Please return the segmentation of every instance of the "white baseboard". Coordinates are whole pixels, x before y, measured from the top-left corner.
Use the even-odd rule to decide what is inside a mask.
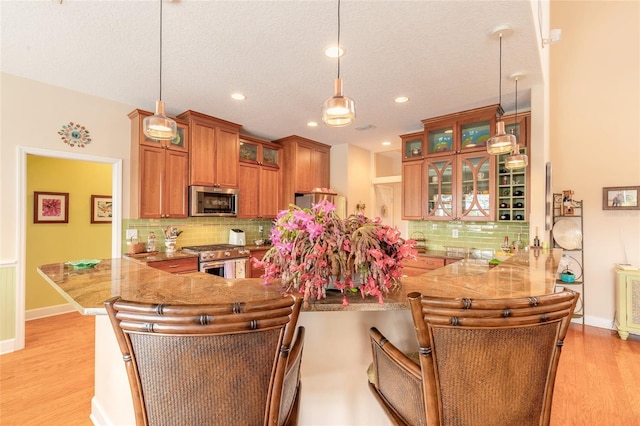
[[[9,339],[1,341],[0,342],[0,355],[3,354],[10,353],[15,351],[15,339],[11,338],[13,339]]]
[[[585,325],[606,329],[612,330],[616,329],[612,319],[601,318],[597,317],[589,316],[585,316]]]
[[[109,422],[108,417],[102,408],[99,402],[97,401],[95,395],[91,400],[91,410],[90,419],[95,426],[110,426],[112,422]]]
[[[38,319],[57,315],[72,312],[77,310],[70,304],[63,304],[29,310],[25,312],[25,319],[26,321]]]

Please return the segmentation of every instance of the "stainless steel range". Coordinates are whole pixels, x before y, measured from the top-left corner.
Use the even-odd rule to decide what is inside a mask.
[[[199,271],[226,278],[244,278],[248,260],[250,256],[250,251],[243,246],[227,244],[213,244],[211,245],[191,246],[183,247],[182,251],[188,253],[198,255],[199,261]]]

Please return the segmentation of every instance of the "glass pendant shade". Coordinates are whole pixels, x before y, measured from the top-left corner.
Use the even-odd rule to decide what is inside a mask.
[[[511,134],[507,134],[505,130],[505,125],[504,121],[498,121],[496,124],[496,134],[492,137],[488,139],[486,145],[488,154],[497,155],[508,153],[513,151],[516,145],[517,141],[515,135]]]
[[[342,95],[342,80],[338,78],[334,81],[335,95],[325,100],[322,106],[322,121],[326,124],[333,127],[340,127],[349,125],[356,119],[355,102],[350,98]]]
[[[510,170],[526,168],[528,164],[528,156],[525,154],[520,154],[519,149],[515,149],[514,153],[505,159],[505,164],[504,162],[505,168]]]
[[[143,121],[143,132],[148,137],[155,140],[172,140],[176,138],[177,134],[177,125],[175,121],[167,117],[165,114],[164,102],[159,99],[156,103],[156,113],[152,116],[146,117]]]

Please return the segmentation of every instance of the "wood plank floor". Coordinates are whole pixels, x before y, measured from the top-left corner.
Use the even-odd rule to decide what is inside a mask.
[[[26,322],[26,349],[0,356],[0,426],[40,425],[55,426],[90,425],[90,401],[93,395],[94,347],[94,321],[92,317],[71,313],[62,315]],[[627,341],[622,341],[613,331],[572,324],[564,345],[556,382],[551,425],[556,426],[615,426],[640,426],[640,337],[631,335]]]

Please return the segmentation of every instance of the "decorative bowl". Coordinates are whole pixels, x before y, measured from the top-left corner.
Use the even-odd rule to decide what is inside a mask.
[[[257,246],[261,246],[265,243],[263,239],[256,239],[258,240],[254,240],[254,244]]]

